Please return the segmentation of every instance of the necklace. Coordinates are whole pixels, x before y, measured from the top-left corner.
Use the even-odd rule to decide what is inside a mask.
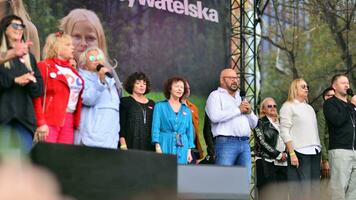
[[[144,103],[139,102],[133,97],[132,97],[134,101],[135,103],[136,101],[136,103],[142,111],[144,125],[145,124],[147,123],[147,111],[143,104]]]

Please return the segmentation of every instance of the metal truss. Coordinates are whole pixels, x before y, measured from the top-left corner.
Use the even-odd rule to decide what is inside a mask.
[[[257,31],[259,31],[259,26],[261,17],[269,1],[270,0],[230,0],[231,24],[231,68],[235,69],[240,75],[240,90],[246,91],[246,99],[249,101],[255,112],[257,112],[257,107],[259,100],[260,93],[259,84],[258,48],[259,44],[259,40],[257,36]],[[250,199],[255,199],[255,173],[252,173],[251,182]],[[255,172],[254,155],[252,152],[252,162],[253,162],[251,171]],[[253,150],[254,144],[254,138],[251,136],[250,144]]]

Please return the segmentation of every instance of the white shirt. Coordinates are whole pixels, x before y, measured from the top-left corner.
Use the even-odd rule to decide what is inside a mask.
[[[209,97],[208,97],[205,110],[211,121],[211,126],[212,132],[214,137],[219,136],[226,136],[249,137],[250,135],[251,129],[257,126],[258,119],[256,115],[252,112],[249,114],[245,114],[241,113],[239,107],[241,103],[241,98],[238,92],[236,92],[234,97],[230,95],[226,89],[219,87],[218,89],[210,93]]]
[[[286,146],[282,139],[280,135],[279,136],[277,142],[276,149],[280,152],[284,152],[286,148]],[[283,162],[279,162],[276,160],[278,160],[282,157],[282,153],[276,158],[278,159],[265,159],[265,160],[270,162],[274,162],[274,165],[281,166],[287,166],[287,161]],[[277,131],[280,132],[279,122],[278,121],[274,122],[271,118],[267,117],[269,121],[270,121],[274,128],[276,128]]]
[[[80,92],[83,87],[83,85],[82,81],[71,69],[66,67],[62,67],[58,65],[56,65],[57,69],[66,77],[68,85],[70,89],[70,93],[68,102],[67,107],[67,112],[73,113],[76,109],[76,106],[78,102]]]
[[[319,137],[316,117],[314,109],[310,105],[305,102],[300,102],[296,100],[292,102],[288,102],[284,103],[280,111],[280,134],[283,139],[285,143],[292,141],[293,147],[297,152],[305,154],[316,154],[315,149],[317,149],[320,153],[320,141]]]

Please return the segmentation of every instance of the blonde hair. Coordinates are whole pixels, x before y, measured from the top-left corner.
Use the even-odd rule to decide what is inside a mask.
[[[94,51],[98,52],[98,54],[102,54],[104,56],[104,60],[103,60],[106,64],[107,60],[104,53],[103,52],[100,48],[96,47],[90,47],[88,48],[80,55],[79,62],[79,66],[82,66],[86,64],[88,56],[87,58],[87,56],[89,52]]]
[[[52,33],[48,35],[46,41],[45,45],[43,49],[43,58],[45,59],[49,59],[58,57],[58,46],[69,41],[72,41],[72,39],[70,35],[60,32],[56,32],[58,33]]]
[[[263,100],[260,105],[260,113],[259,115],[261,119],[262,117],[266,116],[266,113],[264,111],[265,105],[267,102],[268,101],[273,101],[275,103],[277,102],[271,97],[267,97],[264,99]],[[278,115],[278,111],[277,114],[277,118],[279,117]]]
[[[297,95],[298,87],[302,81],[307,82],[304,79],[300,78],[296,79],[294,79],[291,83],[288,94],[288,98],[287,101],[291,102],[295,100],[298,94]],[[307,99],[306,100],[307,102]]]
[[[13,14],[14,14],[20,17],[25,21],[27,20],[29,21],[31,20],[29,15],[26,10],[22,0],[10,0],[10,4],[12,9]]]
[[[72,34],[75,24],[80,21],[85,21],[92,25],[94,27],[96,34],[98,42],[98,46],[104,53],[105,57],[109,57],[108,55],[106,41],[105,33],[100,20],[96,14],[93,11],[85,9],[73,9],[69,14],[60,20],[60,22],[59,29],[70,35]]]

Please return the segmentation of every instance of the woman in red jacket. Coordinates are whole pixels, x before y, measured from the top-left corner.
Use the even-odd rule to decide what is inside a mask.
[[[43,53],[44,60],[38,63],[38,66],[44,82],[44,96],[34,99],[34,104],[37,120],[38,127],[35,134],[35,139],[48,142],[55,143],[74,144],[74,129],[78,127],[80,116],[82,103],[81,96],[84,84],[83,80],[75,69],[71,66],[69,61],[73,56],[73,52],[74,48],[72,42],[71,36],[63,33],[63,32],[51,33],[47,38]]]

